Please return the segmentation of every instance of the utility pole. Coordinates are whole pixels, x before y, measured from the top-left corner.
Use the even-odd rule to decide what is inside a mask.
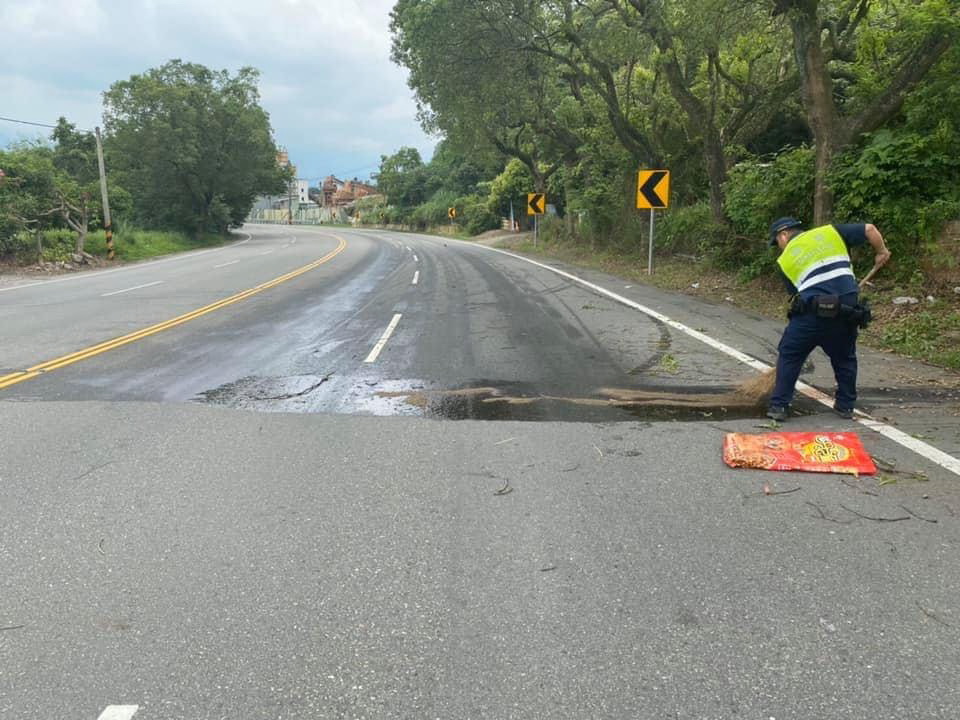
[[[106,238],[107,256],[108,260],[113,260],[115,256],[112,227],[109,205],[105,168],[100,128],[96,127],[95,132],[100,181],[104,221],[104,226]]]

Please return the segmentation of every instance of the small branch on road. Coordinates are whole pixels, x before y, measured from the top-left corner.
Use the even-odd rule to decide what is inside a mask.
[[[97,548],[100,553],[100,554],[105,555],[105,552],[103,548],[105,538],[101,538],[97,546]]]
[[[902,505],[900,505],[901,508],[914,517],[928,523],[934,524],[938,523],[938,519],[932,519],[924,517],[914,512],[907,507]]]
[[[891,518],[871,516],[863,514],[848,507],[840,503],[840,507],[859,517],[873,521],[880,522],[895,522],[909,520],[911,519],[910,515]]]
[[[116,461],[109,461],[93,467],[88,470],[80,475],[75,477],[67,482],[75,482],[80,480],[109,465],[113,464]]]
[[[320,379],[320,381],[301,391],[296,393],[285,394],[277,396],[273,396],[257,397],[252,399],[259,401],[279,401],[292,399],[306,395],[314,391],[331,378],[335,374],[332,372]]]
[[[877,497],[879,496],[879,494],[862,488],[852,484],[841,476],[840,480],[843,484],[864,494]]]
[[[933,612],[926,609],[917,602],[916,601],[916,606],[920,609],[922,613],[939,624],[948,627],[952,627],[951,625],[943,620],[936,616]]]
[[[0,627],[0,632],[6,631],[10,631],[24,628],[26,627],[25,623],[20,625],[8,626],[4,627]]]
[[[827,515],[820,506],[814,503],[809,501],[805,501],[805,505],[806,504],[816,510],[820,519],[823,519],[836,524],[849,524],[853,522],[852,520],[842,521],[831,517]]]
[[[600,458],[601,458],[605,457],[601,449],[595,444],[593,445],[594,449],[599,453]]]
[[[577,463],[563,468],[561,468],[561,472],[572,472],[580,468],[581,467],[580,463]]]
[[[511,437],[494,443],[494,446],[497,446],[508,443],[517,439],[515,437]]]

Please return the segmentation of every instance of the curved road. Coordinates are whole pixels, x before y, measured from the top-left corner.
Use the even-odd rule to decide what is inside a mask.
[[[258,718],[750,718],[955,718],[960,701],[960,497],[955,475],[859,425],[866,448],[894,468],[873,479],[730,470],[719,459],[724,432],[756,432],[758,413],[719,408],[635,413],[607,405],[602,388],[711,392],[728,389],[749,374],[740,363],[680,330],[543,268],[481,247],[424,236],[372,231],[250,226],[233,245],[116,269],[0,288],[0,717],[108,720],[209,720]],[[956,452],[955,398],[921,367],[863,352],[865,401]],[[779,326],[746,314],[584,271],[586,276],[759,358],[772,358]],[[853,427],[811,402],[789,429],[849,431]],[[829,388],[829,369],[818,357],[807,378]],[[917,381],[890,394],[891,378],[902,372]]]

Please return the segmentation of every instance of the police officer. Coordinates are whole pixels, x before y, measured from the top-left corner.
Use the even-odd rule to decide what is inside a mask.
[[[881,234],[873,224],[848,224],[826,225],[803,232],[801,221],[785,216],[770,225],[770,245],[781,249],[777,262],[792,298],[788,324],[779,343],[775,385],[766,416],[778,421],[787,419],[796,383],[806,358],[817,346],[821,347],[830,359],[837,384],[834,409],[842,418],[852,418],[856,394],[857,361],[856,346],[858,328],[869,322],[869,310],[859,302],[859,289],[852,269],[849,248],[869,243],[875,251],[875,268],[885,265],[891,256]]]

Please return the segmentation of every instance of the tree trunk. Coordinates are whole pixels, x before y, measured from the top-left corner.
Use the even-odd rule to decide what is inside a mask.
[[[790,20],[794,38],[794,45],[802,83],[806,115],[814,137],[816,158],[814,210],[814,225],[820,225],[830,221],[833,209],[833,195],[825,180],[837,145],[838,115],[833,96],[833,87],[822,48],[821,34],[816,1],[796,2]]]
[[[709,182],[711,213],[714,221],[720,224],[727,224],[724,209],[724,194],[723,187],[727,178],[726,161],[719,135],[712,126],[704,128],[703,136],[705,161]]]

